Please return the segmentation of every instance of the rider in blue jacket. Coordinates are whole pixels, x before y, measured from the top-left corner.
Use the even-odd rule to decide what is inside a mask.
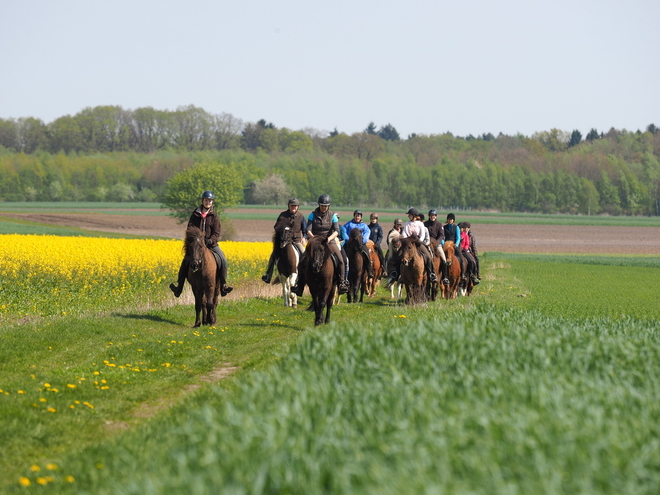
[[[362,236],[362,253],[365,258],[366,265],[368,268],[368,274],[371,278],[374,276],[373,271],[373,267],[366,244],[370,237],[371,233],[369,226],[362,221],[362,211],[356,209],[353,213],[353,219],[346,223],[342,228],[344,232],[344,239],[348,239],[350,237],[350,233],[355,227],[359,230]]]
[[[447,215],[447,223],[443,226],[444,232],[445,242],[450,241],[454,241],[456,248],[455,246],[454,254],[458,259],[461,267],[462,265],[462,258],[460,246],[461,244],[461,233],[460,229],[456,223],[455,225],[455,216],[452,212]],[[462,277],[465,277],[465,274],[462,274]]]

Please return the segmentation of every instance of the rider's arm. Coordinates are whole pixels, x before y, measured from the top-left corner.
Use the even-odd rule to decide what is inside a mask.
[[[213,215],[213,221],[211,225],[211,234],[208,239],[210,241],[213,243],[217,243],[219,241],[221,232],[221,225],[220,223],[217,215]]]

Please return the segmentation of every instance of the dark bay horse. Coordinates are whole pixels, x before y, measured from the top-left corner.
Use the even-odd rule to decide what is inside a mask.
[[[425,249],[425,247],[417,244],[420,243],[415,235],[410,237],[402,239],[399,254],[401,260],[400,275],[400,280],[406,288],[406,304],[416,304],[426,302],[427,298],[427,276],[424,264],[424,258],[418,249]]]
[[[396,236],[391,240],[389,249],[385,258],[385,265],[386,263],[385,272],[386,274],[390,274],[394,269],[395,271],[397,257],[399,256],[399,252],[401,245],[401,240],[402,240],[400,236]],[[401,298],[402,288],[402,284],[397,281],[391,287],[391,298],[394,299],[395,297],[395,284],[397,287],[397,294],[396,298],[399,299]]]
[[[219,278],[220,274],[215,258],[211,250],[206,247],[204,234],[199,228],[192,226],[186,230],[184,242],[185,257],[189,259],[189,267],[187,279],[192,289],[195,299],[196,320],[194,326],[207,325],[214,325],[216,321],[216,310],[220,288]]]
[[[357,302],[358,298],[358,292],[360,293],[359,302],[363,302],[363,298],[367,283],[367,274],[366,261],[362,253],[362,234],[359,229],[355,228],[350,232],[349,237],[344,246],[348,260],[349,271],[348,272],[349,287],[348,296],[348,302]]]
[[[294,246],[291,228],[287,227],[280,232],[276,232],[273,237],[274,249],[277,259],[277,268],[279,275],[279,279],[282,285],[282,291],[285,307],[297,307],[297,295],[290,289],[296,285],[298,274],[298,264],[300,255],[297,248]]]
[[[309,310],[313,309],[315,313],[315,326],[330,322],[330,314],[336,289],[335,266],[331,257],[331,252],[327,244],[327,238],[320,236],[314,236],[307,245],[306,250],[306,256],[308,261],[305,265],[304,279],[312,296],[312,302],[308,308]],[[324,321],[323,314],[325,308],[326,314]]]
[[[433,269],[438,279],[434,282],[429,283],[429,287],[428,287],[430,299],[431,301],[435,301],[437,297],[439,290],[439,284],[438,280],[442,279],[441,266],[442,260],[437,254],[438,245],[438,241],[435,239],[431,239],[429,248],[433,255],[432,261]]]
[[[442,288],[443,297],[446,299],[452,299],[456,298],[458,289],[461,279],[461,267],[457,258],[454,253],[455,245],[453,241],[446,241],[443,247],[447,261],[449,284],[448,286],[443,285]]]

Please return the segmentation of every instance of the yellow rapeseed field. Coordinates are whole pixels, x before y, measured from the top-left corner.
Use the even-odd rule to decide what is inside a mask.
[[[63,314],[67,312],[94,309],[108,309],[131,301],[139,294],[142,299],[146,295],[152,299],[169,295],[166,288],[170,281],[174,281],[182,258],[182,241],[165,240],[118,239],[29,235],[0,235],[0,317]],[[254,277],[265,268],[272,247],[270,243],[228,242],[220,243],[228,259],[230,280],[234,281]]]

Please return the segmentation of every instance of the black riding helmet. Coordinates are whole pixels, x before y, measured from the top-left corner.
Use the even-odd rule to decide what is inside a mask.
[[[322,194],[318,199],[318,204],[321,205],[329,206],[331,203],[331,197],[327,194]]]
[[[288,205],[292,205],[299,206],[300,204],[298,199],[296,198],[292,198],[288,200]]]
[[[419,216],[419,212],[416,208],[412,207],[414,208],[410,208],[407,212],[408,215]]]
[[[207,190],[208,191],[204,191],[201,196],[201,199],[209,199],[214,200],[215,198],[214,194],[211,191]]]
[[[455,221],[455,215],[453,213],[449,213],[447,216],[447,220],[451,220],[450,219]]]
[[[361,216],[363,216],[363,214],[361,210],[356,210],[353,212],[353,216],[357,215],[358,213]]]

